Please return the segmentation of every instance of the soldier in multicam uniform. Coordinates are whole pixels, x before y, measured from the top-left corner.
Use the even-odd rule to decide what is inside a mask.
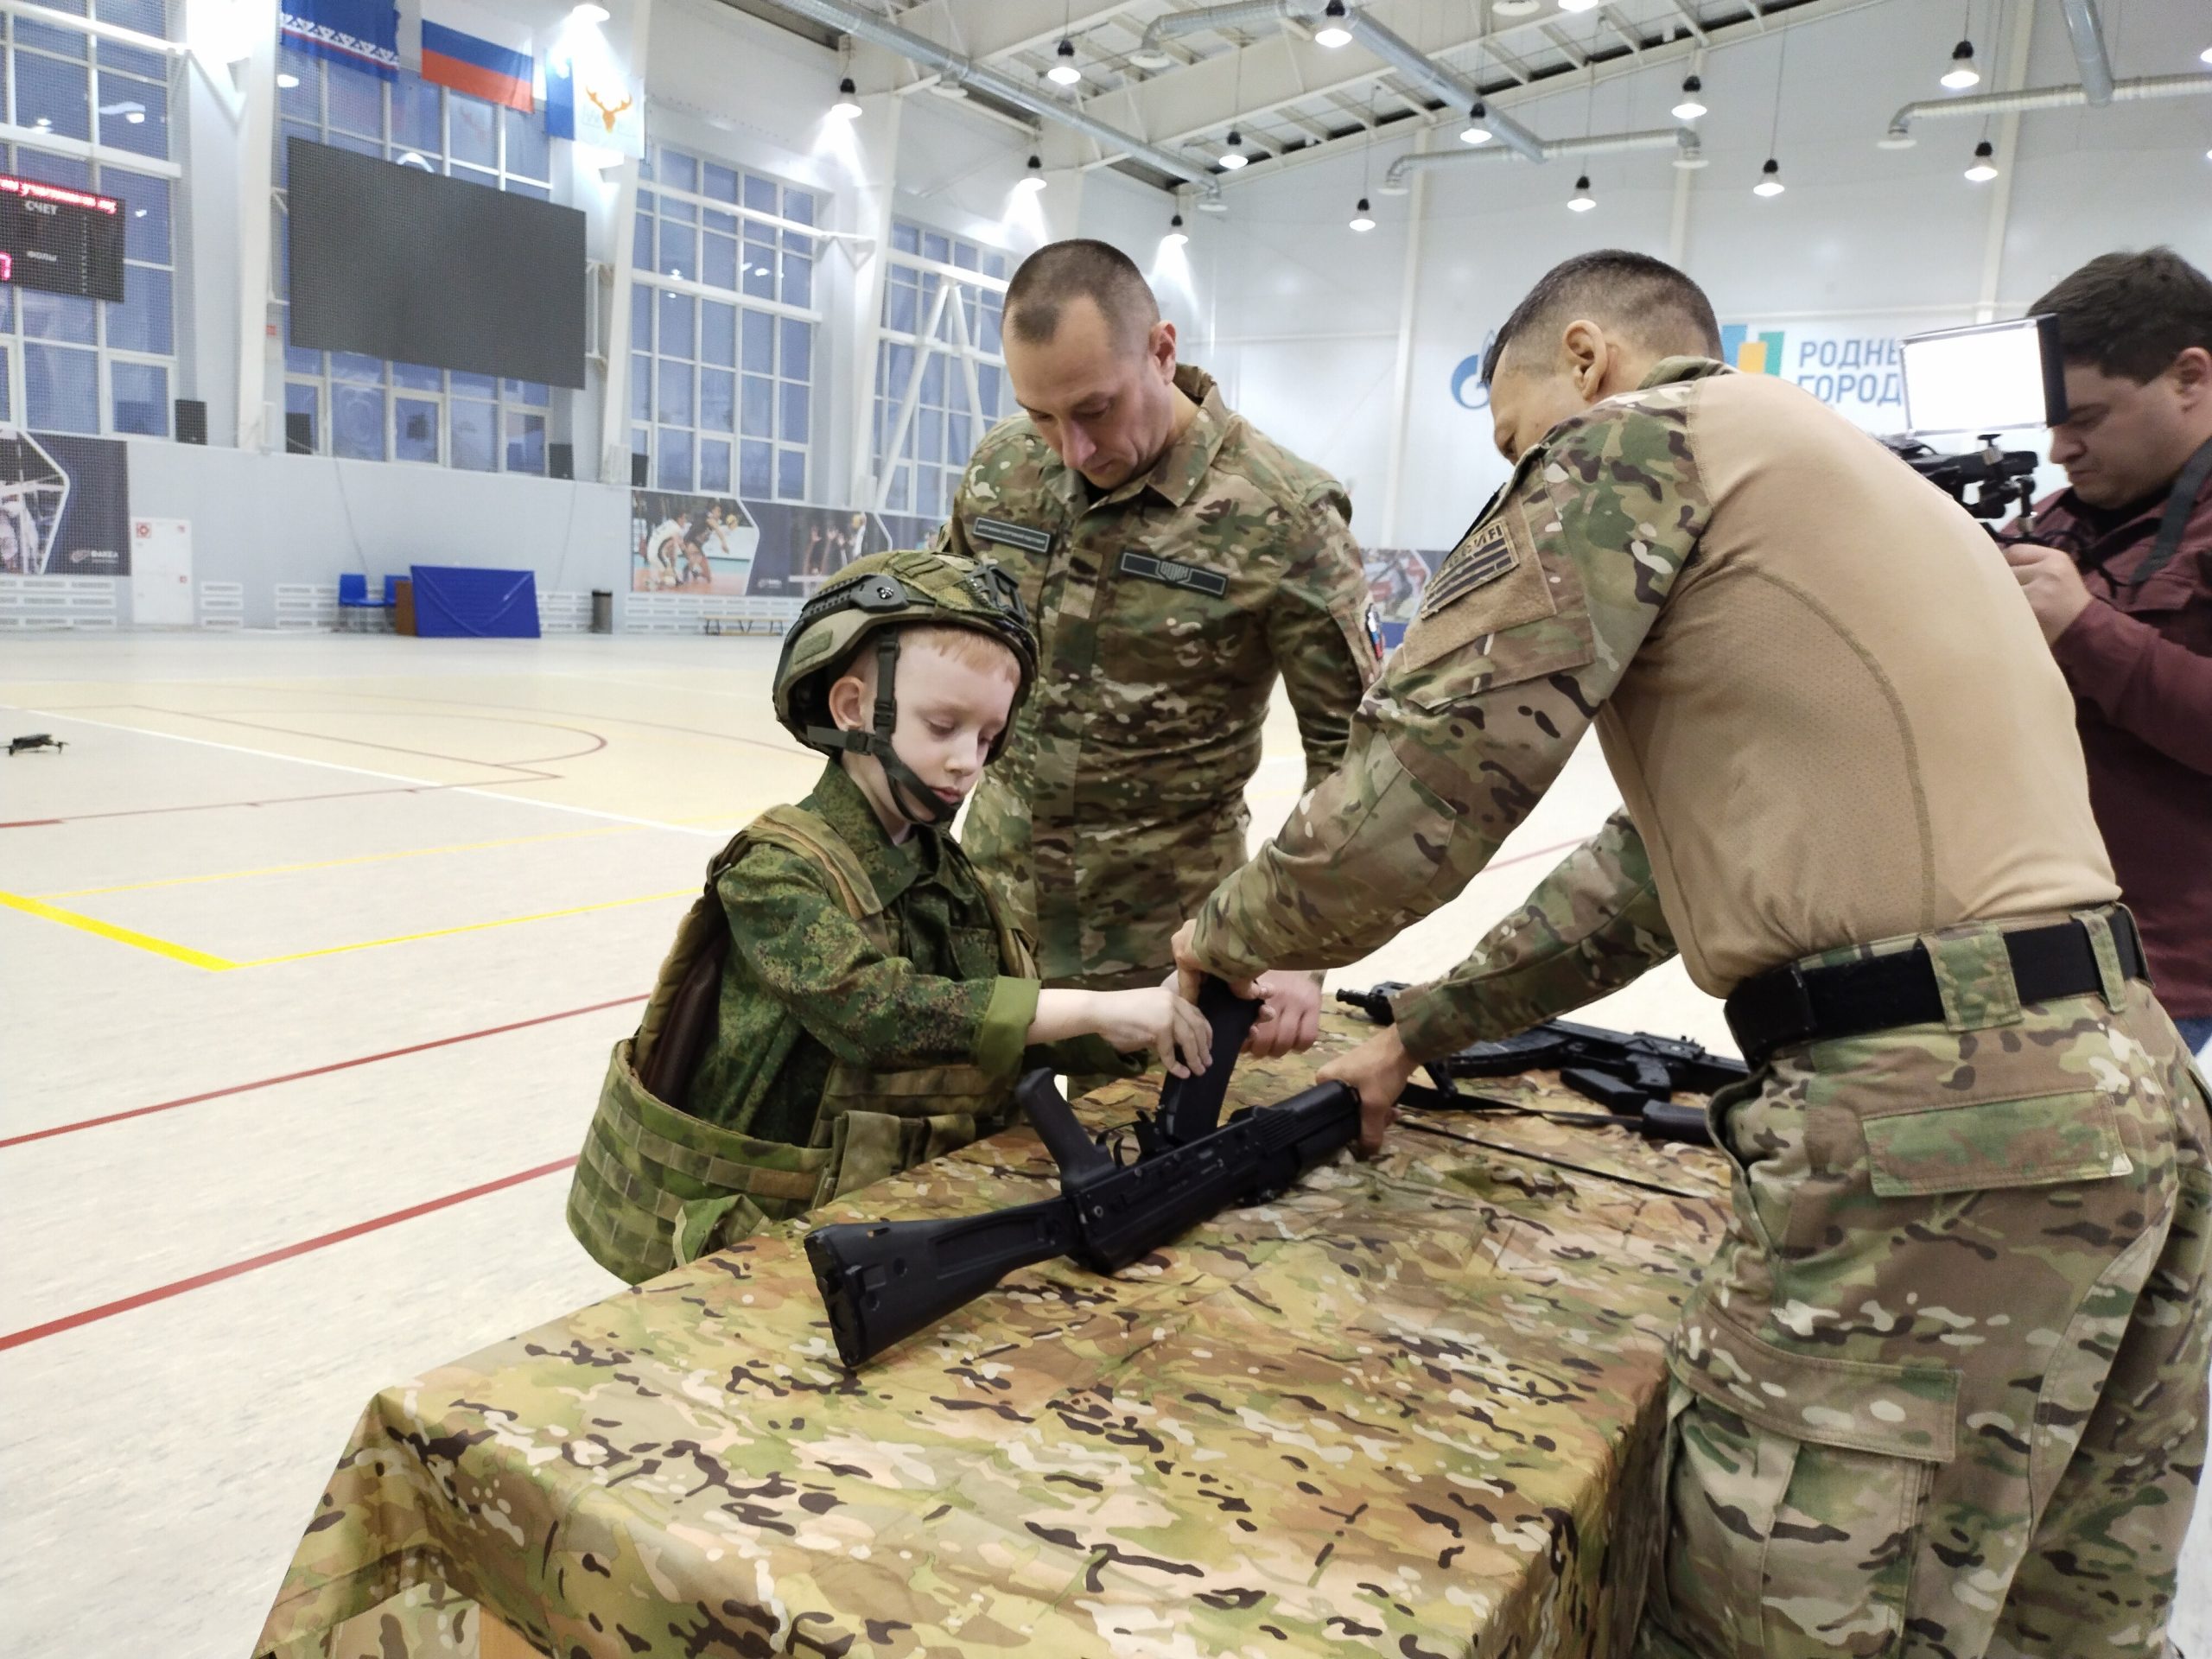
[[[1337,765],[1353,711],[1381,657],[1348,501],[1336,480],[1276,445],[1227,408],[1211,377],[1177,360],[1175,333],[1134,264],[1106,244],[1071,240],[1041,248],[1019,268],[1005,296],[1005,350],[1011,387],[1027,413],[995,428],[973,456],[938,544],[1001,561],[1015,574],[1040,636],[1040,672],[1002,760],[977,791],[963,832],[963,847],[1020,923],[1033,934],[1046,976],[1103,988],[1157,983],[1169,969],[1173,931],[1249,850],[1245,791],[1261,760],[1262,729],[1278,673],[1297,715],[1309,788]],[[1274,975],[1262,987],[1269,1004],[1257,1052],[1313,1040],[1319,985],[1310,976]]]
[[[787,636],[773,682],[779,722],[830,761],[804,804],[769,809],[738,834],[709,866],[707,890],[683,923],[636,1035],[617,1045],[570,1192],[569,1226],[601,1264],[635,1283],[740,1240],[753,1230],[1007,1127],[1018,1075],[1038,1065],[1099,1072],[1120,1066],[1116,1052],[1152,1046],[1179,1075],[1204,1065],[1209,1032],[1193,1007],[1157,988],[1113,993],[1040,987],[1029,952],[944,830],[999,746],[1035,670],[1035,641],[1009,577],[993,565],[931,552],[906,550],[855,561],[809,602]]]
[[[1416,624],[1360,709],[1344,765],[1177,939],[1179,964],[1230,976],[1351,961],[1459,892],[1531,808],[1592,721],[1628,805],[1444,982],[1401,995],[1395,1027],[1325,1071],[1361,1087],[1375,1140],[1414,1064],[1586,1002],[1675,952],[1727,1009],[1754,1075],[1713,1100],[1715,1139],[1735,1166],[1733,1224],[1670,1344],[1665,1551],[1649,1590],[1642,1651],[1666,1656],[2158,1655],[2203,1455],[2212,1203],[2205,1089],[2152,992],[2093,821],[2067,693],[1996,548],[1961,510],[1794,386],[1723,368],[1711,306],[1680,272],[1637,254],[1598,253],[1555,269],[1510,318],[1489,361],[1497,440],[1515,471],[1430,585]]]

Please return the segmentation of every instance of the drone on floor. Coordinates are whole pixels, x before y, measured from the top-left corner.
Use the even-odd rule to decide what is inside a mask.
[[[14,737],[9,741],[8,752],[10,757],[22,752],[47,751],[58,753],[67,747],[66,741],[58,740],[48,734],[36,734]]]

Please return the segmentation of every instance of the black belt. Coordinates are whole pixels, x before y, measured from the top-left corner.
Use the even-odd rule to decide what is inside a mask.
[[[1847,1038],[1893,1028],[1944,1022],[1942,995],[1925,946],[1917,944],[1909,950],[1870,959],[1806,969],[1794,963],[1763,973],[1740,984],[1725,1002],[1726,1020],[1747,1063],[1756,1068],[1777,1049],[1801,1043]],[[2012,931],[2003,935],[2018,998],[2023,1005],[2102,991],[2102,982],[2087,928],[2071,919],[2052,925]],[[2123,979],[2149,979],[2133,917],[2116,906],[2107,912]]]

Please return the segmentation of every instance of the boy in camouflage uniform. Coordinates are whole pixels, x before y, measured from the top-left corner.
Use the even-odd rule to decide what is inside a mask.
[[[1135,264],[1109,245],[1077,239],[1043,247],[1017,270],[1006,297],[1007,377],[1026,412],[994,428],[970,460],[939,545],[1006,562],[1038,622],[1042,652],[1037,690],[1018,717],[1007,758],[978,790],[963,830],[963,846],[1037,944],[1046,976],[1103,988],[1156,983],[1169,967],[1172,932],[1248,851],[1246,790],[1261,760],[1262,730],[1279,675],[1297,718],[1310,788],[1339,760],[1352,712],[1381,656],[1361,556],[1349,530],[1350,505],[1338,481],[1274,443],[1229,409],[1211,377],[1177,359],[1175,334]],[[1294,1034],[1312,1041],[1319,988],[1309,976],[1268,976],[1260,988],[1269,1003],[1255,1052],[1281,1052]]]
[[[1209,1030],[1191,1006],[1160,987],[1113,993],[1040,988],[1026,941],[1008,925],[944,829],[998,747],[1033,670],[1035,645],[1012,583],[994,566],[927,552],[896,552],[854,562],[807,605],[787,638],[774,683],[778,719],[803,742],[831,756],[817,785],[799,806],[772,808],[738,834],[710,865],[708,891],[684,922],[636,1037],[618,1044],[569,1198],[570,1227],[604,1267],[635,1283],[826,1200],[1007,1126],[1015,1079],[1033,1066],[1098,1072],[1122,1067],[1117,1052],[1153,1046],[1179,1075],[1205,1064]]]
[[[1665,1659],[1787,1659],[1792,1656],[2159,1655],[2204,1446],[2212,1179],[2205,1088],[2152,992],[2093,820],[2067,692],[1996,547],[1956,505],[1794,386],[1723,369],[1711,306],[1680,272],[1638,255],[1605,252],[1554,270],[1508,321],[1490,363],[1498,442],[1515,472],[1430,584],[1418,620],[1363,706],[1342,766],[1177,940],[1181,965],[1229,976],[1354,960],[1460,890],[1532,806],[1593,722],[1628,805],[1446,981],[1397,997],[1394,1027],[1323,1071],[1360,1087],[1373,1141],[1415,1065],[1580,1005],[1678,951],[1700,987],[1723,997],[1753,1075],[1713,1101],[1714,1139],[1735,1166],[1733,1226],[1671,1344],[1664,1558],[1651,1585],[1640,1651]]]

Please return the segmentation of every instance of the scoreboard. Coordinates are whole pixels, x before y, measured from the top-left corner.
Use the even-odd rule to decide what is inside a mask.
[[[0,174],[0,283],[118,302],[124,296],[125,226],[121,201],[65,187]]]

